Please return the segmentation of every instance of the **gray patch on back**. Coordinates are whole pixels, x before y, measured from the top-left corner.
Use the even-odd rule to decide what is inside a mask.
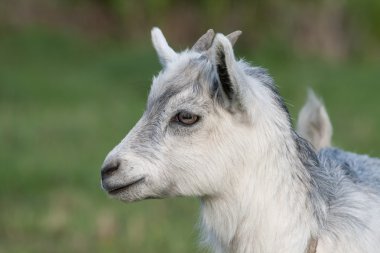
[[[359,210],[363,207],[352,201],[352,193],[359,190],[366,191],[371,189],[375,192],[380,192],[380,159],[375,158],[371,158],[365,155],[359,155],[343,151],[336,148],[326,148],[322,149],[316,154],[308,142],[293,132],[293,138],[296,143],[300,160],[311,175],[310,182],[312,186],[309,193],[310,199],[317,219],[322,228],[329,230],[334,234],[335,232],[333,227],[326,227],[327,224],[333,224],[336,226],[343,224],[353,227],[360,227],[363,229],[368,229],[366,224],[361,220],[355,216],[353,210]],[[326,224],[325,218],[329,219]],[[327,211],[329,216],[325,216]]]
[[[323,165],[335,169],[339,168],[353,183],[367,186],[373,189],[378,192],[380,192],[380,159],[376,158],[372,158],[366,155],[361,155],[348,152],[335,148],[322,148],[318,154],[320,161],[323,161]]]

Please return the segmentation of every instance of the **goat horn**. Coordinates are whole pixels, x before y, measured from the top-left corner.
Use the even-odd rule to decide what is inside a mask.
[[[238,31],[233,32],[229,34],[226,36],[229,40],[231,42],[232,46],[235,44],[239,37],[242,33],[239,29]]]
[[[215,34],[214,30],[213,29],[209,29],[204,35],[202,35],[194,45],[192,48],[192,50],[198,52],[202,52],[207,50],[211,47]]]

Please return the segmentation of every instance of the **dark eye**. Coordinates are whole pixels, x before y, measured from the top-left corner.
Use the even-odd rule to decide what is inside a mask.
[[[179,122],[185,125],[191,125],[197,122],[199,118],[198,116],[188,112],[179,112],[175,117],[175,121]]]

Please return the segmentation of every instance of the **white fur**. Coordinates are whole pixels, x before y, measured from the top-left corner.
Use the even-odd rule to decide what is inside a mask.
[[[279,99],[268,85],[263,85],[263,79],[246,73],[253,70],[245,62],[236,61],[230,40],[221,34],[217,34],[209,51],[203,52],[187,51],[177,54],[167,44],[161,32],[155,28],[152,32],[152,40],[160,59],[165,63],[165,68],[153,81],[146,112],[121,143],[109,153],[103,167],[118,164],[118,170],[111,175],[103,178],[103,186],[107,191],[134,181],[140,177],[145,180],[111,196],[124,201],[134,201],[152,197],[185,196],[195,196],[200,198],[202,203],[200,224],[204,240],[216,253],[306,253],[311,239],[318,239],[317,253],[378,253],[380,248],[380,197],[370,188],[356,186],[342,174],[341,179],[333,181],[340,175],[330,175],[340,171],[338,163],[331,173],[326,171],[328,161],[321,160],[318,168],[311,149],[306,153],[297,146],[297,140],[286,113],[279,103]],[[209,95],[220,63],[225,63],[231,83],[231,95],[220,83],[213,98]],[[178,125],[174,120],[177,112],[185,110],[200,116],[200,121],[191,127]],[[307,168],[304,160],[311,156],[310,164]],[[225,56],[224,62],[220,54]]]

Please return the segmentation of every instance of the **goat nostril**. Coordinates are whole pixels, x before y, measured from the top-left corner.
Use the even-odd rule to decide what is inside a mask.
[[[103,167],[101,171],[101,175],[102,179],[107,178],[105,177],[111,176],[114,172],[118,170],[119,166],[118,162],[117,164],[109,164]]]

